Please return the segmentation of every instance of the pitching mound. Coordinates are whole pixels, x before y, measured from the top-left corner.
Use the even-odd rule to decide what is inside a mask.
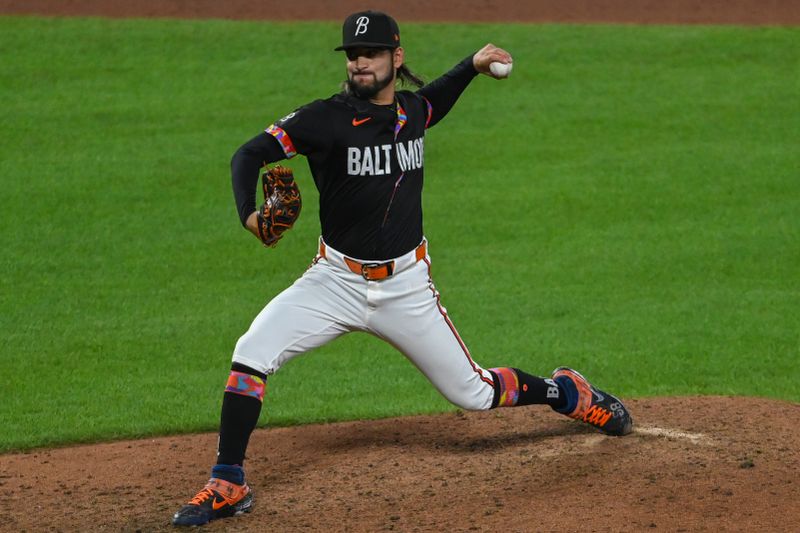
[[[629,401],[636,424],[635,433],[623,438],[609,437],[540,406],[489,411],[259,430],[251,438],[248,480],[255,493],[255,507],[251,514],[210,524],[207,531],[575,531],[639,531],[652,528],[673,531],[722,530],[796,531],[800,529],[800,453],[800,404],[748,398],[696,397]],[[6,501],[3,529],[84,531],[97,530],[148,531],[169,530],[172,513],[203,486],[214,458],[216,434],[111,443],[0,456],[0,481]]]

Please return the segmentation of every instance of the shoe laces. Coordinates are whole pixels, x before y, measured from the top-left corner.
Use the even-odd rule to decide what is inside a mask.
[[[605,425],[613,416],[612,412],[597,405],[592,405],[582,417],[583,421],[598,427],[604,427]]]
[[[200,505],[208,499],[214,496],[213,490],[209,488],[205,488],[199,492],[195,497],[190,500],[189,504],[196,505]]]

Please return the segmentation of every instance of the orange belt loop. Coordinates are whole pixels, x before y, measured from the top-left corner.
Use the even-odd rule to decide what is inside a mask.
[[[427,254],[427,250],[426,241],[423,241],[416,249],[416,260],[417,262],[425,258]]]

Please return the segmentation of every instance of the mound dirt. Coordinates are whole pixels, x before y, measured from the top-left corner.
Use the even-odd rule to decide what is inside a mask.
[[[257,430],[252,437],[246,467],[256,503],[250,514],[209,524],[207,531],[521,531],[800,531],[800,451],[800,404],[736,397],[685,397],[629,401],[636,423],[634,434],[620,438],[605,436],[587,426],[539,406],[474,413],[464,413]],[[170,531],[171,514],[203,486],[214,458],[216,434],[205,434],[100,444],[0,456],[0,483],[5,497],[3,531]]]

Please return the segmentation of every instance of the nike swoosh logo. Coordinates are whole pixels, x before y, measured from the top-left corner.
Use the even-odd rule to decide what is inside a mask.
[[[372,117],[368,117],[360,120],[355,119],[357,118],[353,118],[352,123],[353,126],[358,126],[372,119],[370,118]]]
[[[227,501],[223,499],[224,500],[219,501],[215,499],[212,503],[212,506],[213,510],[217,510],[224,506],[228,503]]]
[[[598,391],[594,390],[593,392],[597,397],[598,402],[600,402],[604,401],[605,398],[604,395],[600,394]]]

